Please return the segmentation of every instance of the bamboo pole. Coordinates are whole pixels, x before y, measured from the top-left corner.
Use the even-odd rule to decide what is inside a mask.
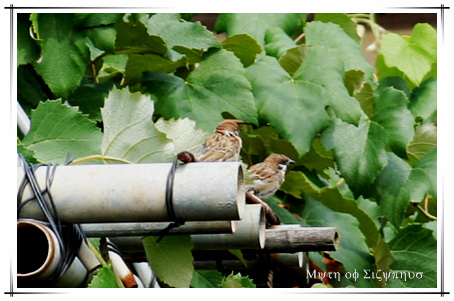
[[[264,249],[269,252],[294,252],[305,251],[303,252],[312,251],[334,251],[338,249],[340,238],[336,227],[302,227],[299,225],[278,225],[266,230],[265,235],[265,245]]]
[[[121,164],[99,165],[72,165],[58,166],[55,171],[50,189],[54,204],[61,220],[68,223],[142,222],[172,221],[172,214],[168,211],[166,203],[166,183],[172,163],[155,163],[153,164]],[[211,162],[180,165],[174,174],[173,197],[173,210],[181,221],[192,221],[237,220],[241,218],[245,203],[244,183],[242,167],[239,162]],[[32,201],[25,204],[20,211],[20,217],[27,218],[44,219],[43,214],[37,202]],[[34,171],[41,190],[46,187],[47,166],[43,166]],[[21,202],[33,197],[31,188],[27,186],[22,194]],[[24,178],[24,168],[18,168],[17,184],[19,188]]]

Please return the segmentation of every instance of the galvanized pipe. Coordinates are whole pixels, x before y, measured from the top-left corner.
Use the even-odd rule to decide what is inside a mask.
[[[273,253],[268,256],[254,256],[257,258],[246,258],[245,254],[244,262],[237,259],[217,257],[216,260],[204,260],[204,259],[195,257],[194,266],[195,269],[214,269],[223,268],[221,269],[247,270],[265,267],[272,269],[281,268],[301,268],[303,264],[303,252],[299,252],[295,253]]]
[[[166,206],[166,182],[172,163],[156,163],[152,164],[121,164],[99,165],[73,165],[57,166],[50,189],[51,194],[60,218],[63,222],[72,223],[140,222],[172,221],[171,215]],[[203,162],[180,165],[174,174],[173,197],[173,207],[176,214],[182,221],[241,220],[245,202],[244,182],[242,167],[239,162]],[[23,206],[20,212],[20,217],[42,219],[44,218],[40,208],[37,203],[32,201]],[[41,189],[45,189],[47,166],[41,166],[34,172]],[[22,195],[21,201],[33,197],[31,189],[28,185]],[[24,172],[22,168],[18,168],[17,184],[19,189],[24,177]]]
[[[265,221],[264,212],[262,206],[257,204],[249,204],[245,206],[245,210],[243,218],[237,222],[237,230],[231,234],[209,234],[191,235],[194,247],[192,248],[195,250],[216,250],[239,249],[258,249],[263,248],[265,237]],[[109,238],[124,255],[136,255],[145,253],[140,236],[125,236],[123,237],[111,237]]]
[[[63,259],[57,237],[51,229],[39,221],[28,219],[17,220],[18,257],[17,259],[18,263],[17,274],[19,287],[32,287],[39,286],[47,280],[56,270]],[[87,276],[87,270],[76,256],[70,266],[54,286],[61,287],[79,287],[83,283]]]
[[[192,235],[193,247],[194,250],[215,250],[238,249],[263,249],[265,242],[265,226],[266,228],[265,214],[262,205],[258,204],[247,204],[244,216],[242,220],[238,221],[237,226],[237,232],[230,234],[214,234]]]
[[[80,224],[81,227],[87,237],[105,237],[128,236],[138,236],[159,235],[162,230],[168,226],[169,222],[159,222],[147,223],[102,223]],[[237,221],[191,221],[193,222],[188,222],[178,227],[170,229],[168,235],[197,234],[230,233],[233,233],[236,229],[236,225]]]

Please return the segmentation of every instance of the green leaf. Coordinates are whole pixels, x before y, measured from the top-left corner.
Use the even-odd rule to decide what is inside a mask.
[[[315,137],[329,122],[329,118],[324,109],[326,103],[320,102],[314,102],[314,99],[326,100],[329,96],[327,90],[322,87],[303,80],[293,79],[279,64],[275,58],[265,56],[252,65],[247,70],[247,76],[252,85],[257,107],[259,118],[268,122],[285,139],[291,142],[301,156],[308,152],[310,149],[312,141]]]
[[[409,103],[404,93],[392,88],[386,88],[378,93],[374,99],[375,110],[371,118],[375,122],[382,126],[387,137],[389,147],[397,154],[402,157],[405,157],[406,153],[406,148],[408,144],[412,139],[414,135],[414,119],[411,113],[407,108]]]
[[[26,112],[29,112],[28,108],[36,108],[36,107],[40,101],[44,101],[48,99],[46,92],[48,89],[43,83],[42,77],[38,76],[31,65],[27,64],[28,65],[22,65],[17,68],[17,96],[20,103]]]
[[[254,38],[261,46],[265,46],[265,33],[270,28],[279,27],[283,29],[287,34],[291,34],[297,30],[301,29],[303,20],[306,14],[299,14],[295,13],[291,14],[275,13],[222,13],[216,21],[215,29],[218,33],[225,32],[230,36],[237,34],[248,34]]]
[[[174,154],[174,146],[164,133],[161,133],[155,126],[151,119],[154,111],[154,105],[150,97],[139,93],[130,93],[128,88],[120,90],[114,88],[105,100],[104,106],[101,110],[104,128],[104,134],[101,149],[103,156],[117,158],[136,163],[147,162],[165,162],[171,160]]]
[[[371,78],[374,71],[372,67],[366,60],[362,54],[361,46],[358,40],[352,39],[339,25],[331,23],[326,23],[318,21],[314,21],[308,23],[304,30],[306,33],[306,44],[311,47],[318,46],[322,46],[333,50],[344,64],[344,71],[353,70],[351,69],[364,71],[365,77],[367,79]]]
[[[147,32],[151,35],[157,35],[163,38],[169,48],[173,48],[175,46],[181,46],[192,49],[199,49],[205,51],[212,47],[220,48],[220,44],[213,34],[209,31],[199,22],[188,22],[181,20],[179,14],[171,14],[168,13],[164,14],[156,14],[149,17],[143,15],[140,19],[143,24],[147,27]]]
[[[256,286],[250,278],[242,276],[241,275],[240,273],[237,274],[231,274],[224,278],[221,284],[222,289],[223,288],[256,288]]]
[[[295,42],[286,34],[282,28],[278,27],[273,27],[275,28],[270,28],[266,31],[265,36],[265,50],[267,55],[272,56],[278,59],[286,52],[291,48],[293,48],[297,46]]]
[[[301,198],[304,193],[305,193],[318,200],[330,209],[336,212],[351,214],[353,216],[358,220],[360,229],[366,238],[366,242],[370,248],[375,248],[378,242],[379,236],[379,232],[377,226],[371,217],[362,207],[368,207],[368,210],[377,210],[370,207],[377,207],[371,202],[362,198],[357,201],[354,199],[344,194],[342,185],[340,179],[337,175],[332,174],[330,179],[333,183],[327,186],[320,188],[311,181],[303,172],[295,171],[289,171],[286,176],[286,180],[281,187],[284,192],[288,193],[297,198]]]
[[[168,73],[175,71],[179,67],[184,65],[184,61],[177,61],[175,62],[159,55],[153,54],[130,54],[126,65],[125,78],[125,83],[131,86],[140,82],[143,72],[148,71],[152,72],[157,71]]]
[[[116,49],[116,53],[124,53],[128,54],[135,53],[142,53],[164,55],[167,53],[167,47],[164,40],[160,36],[148,34],[145,25],[140,22],[119,22],[115,24],[115,28],[117,32],[117,37],[115,43]]]
[[[86,30],[86,35],[90,38],[93,43],[98,49],[103,50],[110,53],[114,53],[115,51],[116,30],[113,26],[105,26],[92,28]]]
[[[41,41],[41,58],[33,64],[37,72],[44,80],[51,90],[56,96],[66,98],[71,92],[75,90],[80,83],[85,73],[86,68],[90,58],[88,48],[85,43],[85,38],[77,31],[73,30],[73,14],[38,14],[35,16],[34,29]]]
[[[391,263],[389,272],[390,278],[387,283],[390,288],[437,288],[437,241],[433,236],[431,230],[425,228],[420,224],[407,226],[397,233],[396,237],[388,244],[394,261]]]
[[[78,106],[80,111],[85,114],[89,114],[90,118],[96,121],[102,121],[100,108],[104,105],[104,100],[108,95],[113,86],[113,82],[99,83],[94,83],[87,80],[83,80],[81,84],[68,98],[69,103],[74,106]]]
[[[360,42],[360,38],[357,33],[357,24],[352,20],[345,14],[339,13],[316,13],[314,17],[314,21],[320,21],[328,23],[329,22],[339,25],[346,33],[352,39],[357,42]]]
[[[190,286],[194,271],[193,264],[193,258],[191,252],[193,246],[192,241],[190,236],[177,235],[179,236],[166,236],[157,244],[157,237],[148,236],[143,238],[142,240],[147,258],[153,270],[161,281],[162,281],[173,287],[186,288]]]
[[[284,70],[292,76],[293,76],[296,71],[301,65],[303,61],[305,56],[306,48],[303,44],[298,46],[294,47],[287,50],[279,59],[279,63]]]
[[[358,196],[366,192],[386,163],[385,144],[383,140],[384,133],[382,128],[375,123],[368,120],[361,120],[358,126],[352,125],[337,119],[332,124],[329,128],[322,133],[321,140],[323,144],[328,150],[332,150],[339,169],[342,175],[355,195]]]
[[[30,63],[38,59],[40,54],[40,50],[39,47],[33,39],[31,38],[29,29],[32,23],[29,20],[29,14],[24,14],[20,13],[22,14],[17,14],[17,66]]]
[[[226,112],[238,119],[255,124],[257,123],[257,115],[250,84],[245,75],[244,69],[238,58],[231,52],[224,50],[217,50],[209,53],[195,70],[190,73],[185,81],[177,76],[158,73],[149,73],[145,75],[142,84],[148,92],[156,96],[157,100],[157,112],[167,118],[174,118],[187,117],[196,121],[199,128],[212,132],[218,123],[224,119],[223,113]]]
[[[96,271],[94,276],[90,283],[88,284],[88,288],[121,288],[118,284],[117,279],[113,271],[112,265],[110,264],[109,264],[105,266]]]
[[[227,50],[233,52],[241,61],[244,67],[247,67],[252,64],[255,60],[258,54],[262,52],[261,46],[250,36],[246,34],[240,34],[229,37],[222,42],[222,47]]]
[[[76,14],[75,15],[74,21],[78,26],[85,27],[92,27],[106,25],[110,25],[116,23],[121,20],[122,20],[124,14],[122,13],[78,13]]]
[[[428,193],[436,198],[437,190],[437,150],[435,148],[428,152],[417,162],[411,167],[408,163],[391,153],[388,153],[388,164],[380,173],[373,187],[372,194],[377,200],[382,210],[382,214],[397,228],[400,227],[406,209],[410,201],[419,201],[423,199],[426,193]]]
[[[410,103],[409,108],[415,118],[422,118],[424,122],[433,122],[437,114],[437,83],[436,79],[432,78],[425,81],[418,87],[414,89],[410,99]]]
[[[336,212],[331,210],[321,203],[307,195],[303,195],[305,202],[304,209],[301,215],[310,226],[336,227],[340,235],[340,244],[337,251],[329,253],[331,257],[342,263],[344,268],[342,272],[347,272],[352,273],[356,272],[361,273],[365,270],[374,270],[374,259],[369,253],[369,248],[366,243],[364,235],[360,230],[358,220],[350,214]],[[351,278],[347,279],[342,276],[340,284],[333,280],[332,284],[336,283],[341,286],[352,285],[356,287],[375,287],[374,280],[360,277],[356,281]]]
[[[101,130],[95,126],[97,125],[86,116],[77,111],[77,107],[72,107],[62,104],[61,100],[41,102],[36,109],[31,112],[31,122],[32,126],[30,132],[24,137],[23,142],[24,146],[35,153],[35,158],[39,161],[45,163],[64,163],[69,153],[72,153],[74,158],[78,158],[99,153],[102,136]]]
[[[192,120],[186,118],[175,120],[176,119],[165,120],[161,118],[155,123],[155,127],[162,133],[166,134],[167,138],[172,140],[174,147],[173,153],[176,154],[182,151],[193,151],[202,144],[209,135],[208,133],[201,130],[195,128],[197,124]]]
[[[415,135],[412,141],[408,144],[407,149],[407,153],[411,164],[413,164],[423,157],[427,152],[437,147],[437,127],[432,123],[428,123],[420,126],[416,129]]]
[[[191,282],[191,287],[196,288],[219,288],[224,278],[222,274],[219,271],[215,270],[195,270]]]
[[[381,47],[385,64],[390,67],[395,67],[406,75],[412,84],[418,87],[424,78],[431,70],[433,64],[436,64],[437,58],[437,37],[435,29],[428,24],[417,24],[414,28],[409,40],[395,33],[389,33],[383,38]]]

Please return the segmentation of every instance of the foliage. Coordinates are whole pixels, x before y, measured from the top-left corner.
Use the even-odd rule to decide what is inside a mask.
[[[27,136],[18,135],[18,148],[31,162],[63,163],[69,152],[74,158],[73,163],[107,163],[170,162],[180,150],[193,150],[223,118],[237,118],[248,122],[240,128],[243,141],[242,160],[249,165],[259,162],[272,152],[283,153],[297,161],[277,195],[268,201],[283,222],[314,226],[335,226],[340,230],[340,249],[329,253],[330,262],[336,262],[335,270],[320,253],[310,252],[311,261],[322,271],[337,271],[345,276],[360,273],[358,278],[325,279],[322,287],[436,287],[437,271],[437,242],[432,229],[436,229],[437,181],[436,72],[437,66],[436,31],[429,24],[417,24],[410,37],[389,32],[374,23],[373,15],[355,14],[315,14],[310,22],[306,14],[220,14],[213,32],[187,15],[162,14],[18,14],[18,49],[18,100],[31,118],[32,126]],[[158,244],[152,236],[143,239],[148,258],[161,281],[170,286],[185,287],[255,287],[250,278],[239,275],[222,275],[216,271],[193,271],[190,238],[167,238]],[[376,37],[378,54],[375,66],[371,66],[362,55],[357,30],[363,24],[370,25]],[[90,286],[99,287],[109,266],[104,266]],[[367,277],[362,271],[373,272],[384,277]],[[412,273],[423,277],[401,278]]]

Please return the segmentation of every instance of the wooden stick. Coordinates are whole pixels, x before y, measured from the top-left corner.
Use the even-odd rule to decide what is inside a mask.
[[[299,225],[279,225],[266,230],[265,235],[265,250],[269,252],[284,252],[288,253],[292,252],[309,251],[333,251],[337,250],[340,241],[339,238],[339,234],[337,228],[333,227],[303,227]]]

